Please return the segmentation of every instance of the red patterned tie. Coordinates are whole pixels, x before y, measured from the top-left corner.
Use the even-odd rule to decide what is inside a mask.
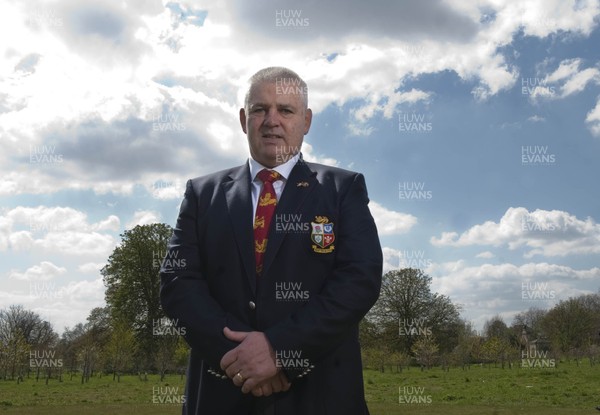
[[[263,169],[256,175],[263,183],[263,187],[258,200],[254,223],[254,228],[256,271],[259,276],[262,273],[264,253],[266,252],[267,240],[270,222],[274,213],[277,202],[276,194],[273,186],[273,182],[281,179],[281,175],[275,171]]]

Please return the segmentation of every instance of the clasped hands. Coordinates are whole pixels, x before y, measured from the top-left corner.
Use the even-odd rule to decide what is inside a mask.
[[[269,342],[264,333],[256,331],[249,332],[233,331],[226,326],[223,331],[226,338],[239,343],[239,345],[225,354],[220,363],[221,368],[237,387],[241,387],[243,393],[251,393],[258,397],[289,390],[291,385],[284,373],[275,363],[275,354]]]

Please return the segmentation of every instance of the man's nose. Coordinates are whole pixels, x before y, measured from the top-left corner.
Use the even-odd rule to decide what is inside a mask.
[[[271,108],[266,112],[264,122],[265,125],[270,127],[279,125],[280,120],[280,116],[279,113],[276,108]]]

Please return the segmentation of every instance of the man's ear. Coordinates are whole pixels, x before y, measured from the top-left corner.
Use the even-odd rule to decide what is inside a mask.
[[[312,110],[309,108],[307,108],[305,112],[305,125],[304,132],[305,136],[309,132],[312,120]]]
[[[246,123],[246,118],[245,109],[243,108],[241,108],[239,112],[239,117],[241,126],[244,133],[247,134]]]

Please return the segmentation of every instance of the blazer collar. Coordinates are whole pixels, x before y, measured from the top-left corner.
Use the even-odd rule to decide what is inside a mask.
[[[256,291],[254,248],[253,228],[252,217],[251,183],[250,172],[247,163],[239,167],[233,169],[229,175],[229,181],[222,183],[222,187],[225,197],[229,216],[232,224],[239,253],[252,291]]]

